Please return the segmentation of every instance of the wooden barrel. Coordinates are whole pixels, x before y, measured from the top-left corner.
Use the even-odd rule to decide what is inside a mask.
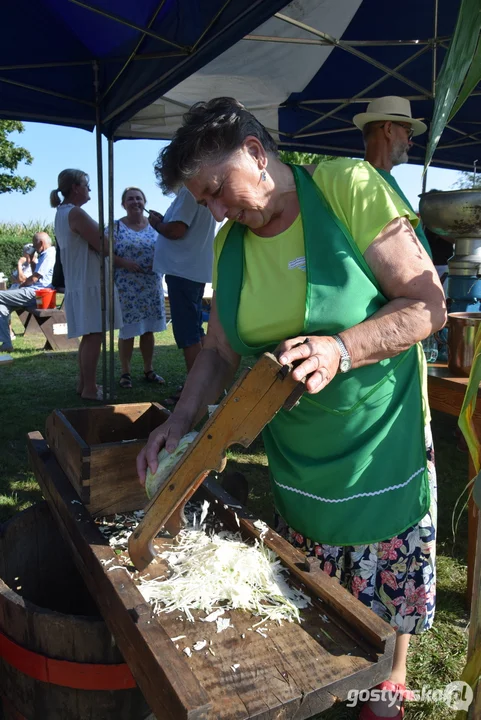
[[[46,503],[41,503],[18,514],[1,527],[0,536],[0,692],[5,720],[143,720],[150,716],[150,711],[108,629],[102,619],[77,570]]]

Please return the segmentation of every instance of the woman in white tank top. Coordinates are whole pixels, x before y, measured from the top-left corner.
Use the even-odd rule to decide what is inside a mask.
[[[67,169],[60,173],[58,179],[58,188],[50,193],[50,205],[57,208],[55,223],[55,233],[57,242],[60,248],[65,280],[65,296],[64,305],[67,319],[68,337],[82,337],[79,348],[79,377],[77,391],[83,399],[94,400],[102,400],[102,389],[96,385],[96,374],[102,340],[102,328],[100,274],[100,252],[107,253],[107,242],[101,247],[99,225],[80,207],[90,200],[89,176],[81,170]],[[114,299],[114,326],[119,329],[122,325],[121,311],[116,289]],[[135,263],[126,258],[115,258],[117,265],[130,269]],[[106,267],[106,283],[108,287],[108,267]],[[60,200],[59,191],[63,196],[63,201]],[[107,299],[107,318],[109,312]]]

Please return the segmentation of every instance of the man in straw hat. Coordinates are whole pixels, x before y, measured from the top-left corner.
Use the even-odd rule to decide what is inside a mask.
[[[352,122],[362,131],[365,147],[365,160],[375,167],[381,175],[414,213],[414,210],[391,173],[392,167],[408,162],[408,153],[412,145],[412,138],[422,134],[427,130],[426,124],[420,120],[412,117],[410,102],[405,98],[394,96],[385,96],[374,100],[368,104],[366,111],[355,115]],[[430,256],[432,252],[420,222],[415,229],[416,235]]]

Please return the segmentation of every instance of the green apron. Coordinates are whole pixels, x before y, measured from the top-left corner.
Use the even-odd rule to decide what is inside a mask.
[[[383,178],[395,191],[413,212],[415,212],[410,203],[392,174],[384,169],[376,168],[377,171]],[[420,221],[414,230],[419,240],[432,260],[432,252]]]
[[[416,345],[397,356],[335,376],[326,388],[316,395],[304,394],[299,404],[289,412],[281,410],[264,430],[263,437],[270,468],[275,505],[290,526],[312,540],[333,545],[367,544],[393,537],[420,520],[428,512],[429,502],[420,373]],[[347,230],[332,211],[307,171],[292,165],[299,198],[304,235],[307,281],[304,335],[332,335],[362,322],[387,303],[373,275]],[[227,236],[218,264],[217,305],[220,321],[233,349],[241,355],[251,355],[273,350],[277,343],[253,347],[242,342],[237,330],[237,316],[244,275],[244,227],[235,222]]]

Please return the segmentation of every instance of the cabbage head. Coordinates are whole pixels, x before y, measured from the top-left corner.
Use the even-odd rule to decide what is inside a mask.
[[[195,430],[182,437],[176,449],[171,454],[164,448],[158,453],[158,467],[156,473],[152,474],[149,468],[147,470],[145,487],[147,495],[149,499],[153,497],[164,482],[172,469],[179,461],[189,446],[198,434]]]

